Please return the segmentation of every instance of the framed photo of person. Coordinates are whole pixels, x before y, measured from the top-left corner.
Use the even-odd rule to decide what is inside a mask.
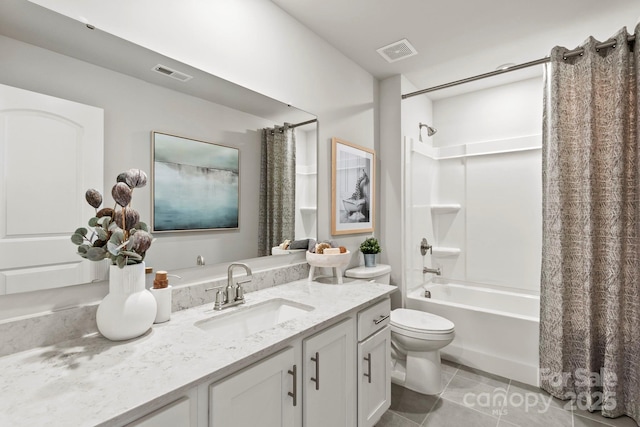
[[[334,137],[332,141],[332,203],[331,234],[336,235],[374,232],[375,191],[374,187],[375,177],[375,151]]]

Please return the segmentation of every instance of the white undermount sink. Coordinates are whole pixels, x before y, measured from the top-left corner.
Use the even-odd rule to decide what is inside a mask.
[[[195,322],[195,326],[209,333],[217,339],[223,340],[243,338],[295,318],[314,309],[310,306],[283,299],[275,299],[249,306],[239,306],[228,313],[223,313],[217,316]]]

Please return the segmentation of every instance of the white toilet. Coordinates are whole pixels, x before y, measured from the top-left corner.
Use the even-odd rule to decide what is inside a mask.
[[[393,382],[420,393],[427,394],[436,394],[442,392],[440,349],[451,343],[455,335],[453,322],[437,315],[416,310],[406,309],[396,309],[391,312],[390,323],[393,367],[391,377]],[[379,264],[375,267],[357,267],[345,271],[345,276],[385,284],[389,284],[391,268],[387,265]]]

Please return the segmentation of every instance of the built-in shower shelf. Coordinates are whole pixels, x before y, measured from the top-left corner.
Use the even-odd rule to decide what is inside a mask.
[[[452,257],[457,256],[461,253],[461,249],[459,248],[447,247],[433,247],[432,250],[432,256],[441,258],[446,257]]]
[[[303,214],[314,214],[317,212],[317,208],[315,207],[300,207],[300,212]]]
[[[439,214],[454,213],[458,212],[461,208],[461,204],[432,204],[431,207],[432,214]]]

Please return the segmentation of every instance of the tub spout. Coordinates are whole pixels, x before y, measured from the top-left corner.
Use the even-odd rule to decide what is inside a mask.
[[[441,275],[441,270],[439,267],[436,269],[429,268],[427,267],[423,267],[423,274],[431,273],[435,274],[439,276]]]

